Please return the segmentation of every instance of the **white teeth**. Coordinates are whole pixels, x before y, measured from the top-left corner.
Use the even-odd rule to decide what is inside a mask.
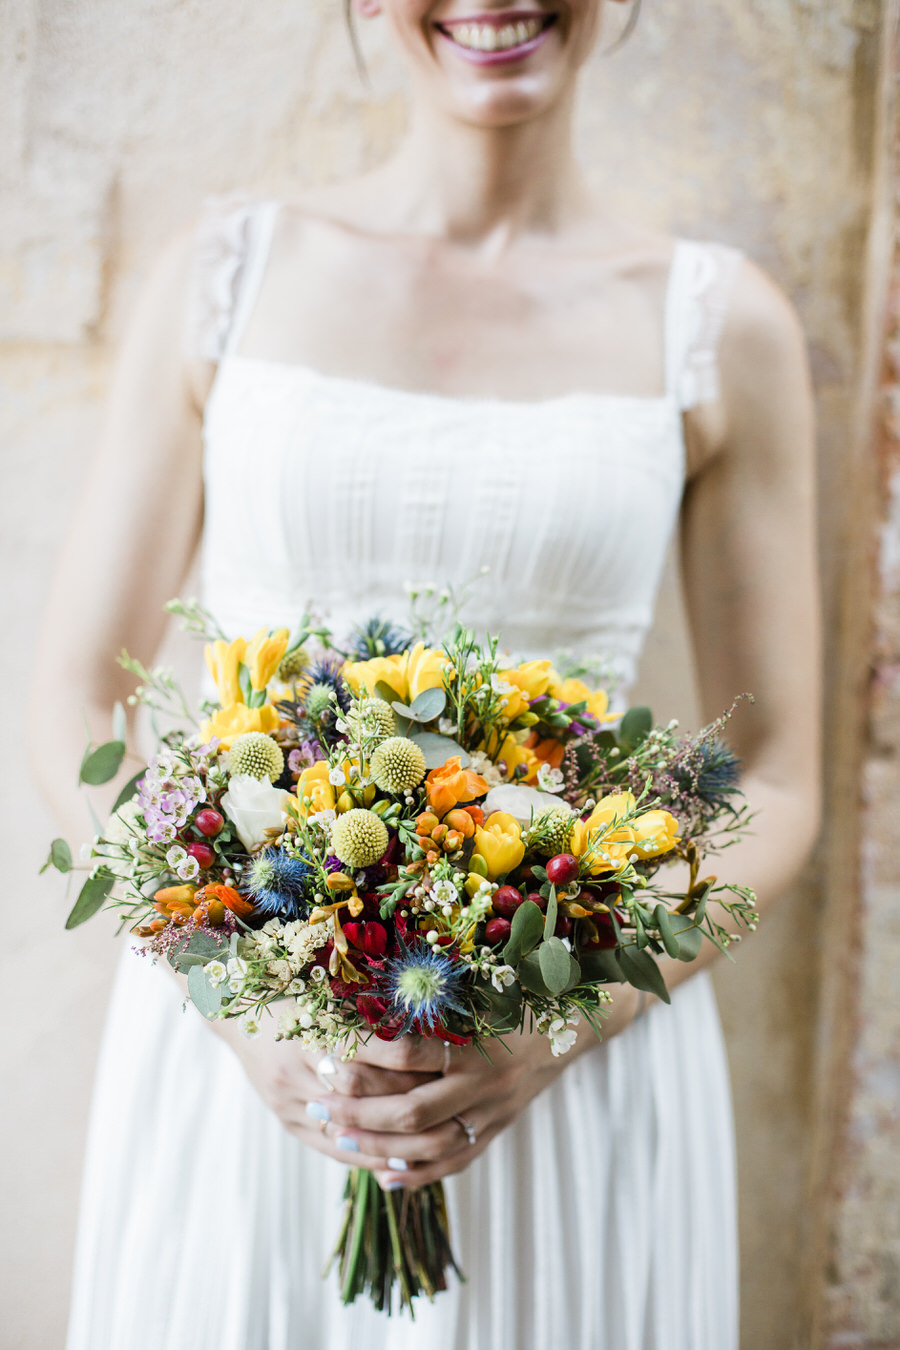
[[[465,24],[454,27],[449,34],[456,43],[466,48],[488,52],[507,50],[531,41],[540,34],[543,25],[541,19],[528,19],[505,25],[500,28],[487,24]]]

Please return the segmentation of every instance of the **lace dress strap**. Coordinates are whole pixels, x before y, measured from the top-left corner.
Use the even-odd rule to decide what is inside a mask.
[[[214,362],[236,350],[257,297],[268,256],[274,222],[279,203],[233,194],[205,200],[197,227],[188,322],[188,350],[191,355]]]
[[[678,240],[672,262],[666,316],[666,390],[684,411],[702,403],[715,401],[720,394],[718,350],[732,289],[743,255],[741,251],[726,245]]]

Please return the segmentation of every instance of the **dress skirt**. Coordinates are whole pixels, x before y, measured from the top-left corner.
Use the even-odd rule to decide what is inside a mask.
[[[579,1058],[463,1173],[447,1182],[454,1247],[467,1281],[418,1306],[415,1318],[379,1315],[363,1300],[345,1310],[336,1295],[336,1275],[321,1276],[338,1232],[346,1168],[292,1138],[258,1097],[233,1052],[209,1030],[166,972],[129,950],[120,963],[100,1058],[87,1154],[67,1350],[734,1350],[738,1344],[735,1167],[728,1070],[711,981],[701,972],[675,991],[671,1007],[656,1005],[623,1033]]]

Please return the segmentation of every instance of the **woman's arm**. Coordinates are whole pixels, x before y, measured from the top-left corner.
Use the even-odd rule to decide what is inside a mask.
[[[185,358],[185,306],[190,284],[193,236],[187,233],[168,246],[144,287],[114,369],[102,441],[60,556],[40,639],[33,683],[32,752],[39,783],[67,829],[77,836],[84,830],[84,802],[79,802],[74,784],[85,743],[84,717],[98,743],[109,739],[112,706],[132,692],[133,681],[115,662],[123,647],[149,663],[156,652],[164,629],[163,603],[177,593],[198,541],[202,506],[200,404],[195,370]],[[61,655],[65,663],[65,680],[60,683]]]

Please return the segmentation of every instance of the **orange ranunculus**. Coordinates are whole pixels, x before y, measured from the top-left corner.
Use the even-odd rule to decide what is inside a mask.
[[[652,810],[637,817],[631,824],[635,838],[633,852],[643,859],[651,858],[670,852],[677,841],[679,825],[675,817],[666,810]]]
[[[516,818],[505,812],[493,812],[486,819],[483,827],[476,828],[474,857],[480,857],[486,865],[488,878],[492,881],[514,869],[524,858],[525,847],[521,837],[521,828]]]
[[[245,656],[247,645],[246,639],[239,637],[230,643],[220,640],[205,647],[205,656],[207,664],[216,686],[220,703],[224,709],[244,701],[238,677],[239,667]]]
[[[353,692],[358,695],[363,688],[370,696],[374,695],[375,687],[378,682],[386,683],[395,693],[398,700],[406,702],[408,690],[406,670],[407,666],[407,653],[384,657],[379,657],[364,661],[346,663],[342,668],[342,676]]]
[[[303,770],[297,782],[296,793],[299,805],[299,819],[304,822],[309,815],[336,808],[336,799],[333,787],[329,780],[329,764],[327,760],[320,760],[308,768]],[[303,804],[306,798],[312,799],[308,807]]]
[[[559,768],[564,757],[565,747],[560,741],[554,738],[539,739],[536,733],[532,733],[526,743],[526,747],[534,753],[538,760],[552,768]]]
[[[635,801],[630,791],[607,796],[599,801],[587,820],[575,822],[569,842],[569,848],[576,857],[582,857],[590,850],[591,858],[588,871],[593,875],[622,870],[635,852],[635,833],[632,822],[620,825],[616,823],[634,809]]]
[[[196,893],[195,900],[199,906],[208,906],[211,912],[216,902],[239,917],[246,918],[253,912],[253,906],[232,887],[218,883],[209,883]]]
[[[249,670],[251,686],[256,690],[264,690],[273,677],[286,650],[289,640],[289,632],[287,628],[281,628],[270,634],[268,628],[261,628],[247,646],[243,659]]]
[[[425,781],[428,804],[440,819],[461,802],[467,802],[487,793],[489,784],[482,777],[471,770],[461,768],[460,756],[454,756],[428,774]]]
[[[421,642],[414,645],[406,654],[407,659],[406,670],[408,703],[412,703],[416,697],[427,689],[443,687],[444,669],[448,661],[443,650],[427,648]]]
[[[549,684],[549,692],[553,698],[567,705],[585,702],[589,713],[599,722],[615,720],[618,714],[609,714],[609,701],[607,693],[603,689],[592,690],[578,678],[563,679],[553,670]]]
[[[218,711],[202,725],[200,733],[203,741],[207,742],[214,736],[218,737],[222,749],[229,749],[232,743],[238,736],[248,732],[256,731],[270,734],[279,728],[279,715],[272,703],[256,708],[249,708],[242,702],[235,702]]]

